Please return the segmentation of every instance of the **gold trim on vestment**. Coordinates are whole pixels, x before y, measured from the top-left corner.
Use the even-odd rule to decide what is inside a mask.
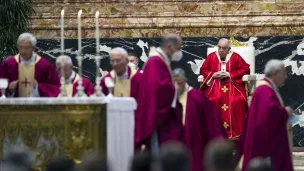
[[[128,79],[122,79],[122,80],[114,78],[116,77],[116,74],[114,70],[113,69],[110,73],[110,77],[111,76],[115,83],[114,88],[114,96],[119,97],[130,97],[131,95],[131,81],[134,76],[135,75],[137,71],[131,68],[130,67],[131,73],[130,71],[130,75]],[[127,71],[128,73],[128,69],[129,69],[128,67]]]
[[[20,63],[20,59],[19,54],[18,54],[14,56],[14,58],[18,64],[18,96],[21,97],[30,97],[31,86],[33,81],[35,81],[35,65],[29,64],[24,64]],[[40,56],[36,55],[35,63],[37,63],[41,58]]]
[[[72,83],[66,84],[64,86],[66,90],[68,98],[69,97],[73,97],[73,89],[75,82],[76,84],[79,78],[79,75],[77,74],[75,74],[75,78]]]

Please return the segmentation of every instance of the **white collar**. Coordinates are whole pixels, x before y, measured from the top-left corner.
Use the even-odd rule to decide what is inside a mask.
[[[24,60],[20,55],[20,63],[23,64],[35,64],[37,54],[34,52],[33,51],[32,56],[29,60]]]
[[[73,71],[71,75],[68,79],[65,80],[65,84],[72,84],[72,82],[76,75],[77,74]]]
[[[171,62],[168,57],[160,47],[159,46],[156,50],[164,57],[165,62],[169,67]]]

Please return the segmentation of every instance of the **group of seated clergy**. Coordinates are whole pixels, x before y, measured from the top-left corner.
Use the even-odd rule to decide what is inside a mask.
[[[113,69],[99,81],[103,92],[106,96],[110,92],[106,84],[106,79],[111,79],[114,84],[112,92],[115,97],[133,97],[137,102],[138,106],[135,112],[135,151],[148,150],[154,155],[158,155],[160,145],[169,141],[180,141],[190,150],[193,171],[203,171],[202,161],[204,148],[210,140],[227,136],[227,132],[222,125],[223,123],[218,110],[212,101],[205,96],[202,92],[188,85],[185,72],[179,68],[172,70],[170,66],[171,61],[180,61],[182,57],[182,38],[175,34],[166,34],[162,39],[161,46],[150,51],[148,60],[145,64],[142,71],[138,69],[138,58],[129,55],[125,49],[118,47],[111,50],[110,55],[110,63]],[[291,168],[290,162],[291,158],[284,158],[288,161],[283,165],[282,158],[278,157],[278,153],[273,151],[276,147],[280,147],[280,151],[286,155],[290,153],[290,149],[285,147],[288,145],[286,128],[288,115],[292,115],[292,109],[284,108],[275,87],[282,85],[286,76],[284,65],[279,61],[271,61],[265,68],[267,78],[262,83],[255,93],[260,94],[253,96],[253,107],[249,109],[247,124],[244,127],[244,132],[239,143],[239,151],[244,152],[243,160],[245,165],[254,157],[270,157],[276,170]],[[67,56],[58,57],[56,61],[56,67],[35,52],[37,41],[31,33],[22,33],[18,39],[18,46],[19,54],[8,58],[0,64],[0,78],[5,78],[9,80],[9,84],[6,93],[8,97],[57,97],[60,92],[60,74],[63,69],[65,81],[65,86],[68,96],[75,96],[78,83],[79,75],[73,71],[73,66],[71,58]],[[95,93],[92,83],[84,77],[82,82],[85,93],[89,96]],[[217,73],[209,71],[214,74],[209,81],[219,79],[233,77],[232,73]],[[278,113],[282,119],[274,120],[275,124],[269,124],[276,116],[271,114],[265,115],[271,112]],[[262,150],[263,143],[270,144],[268,150]],[[264,94],[268,98],[262,101]],[[267,141],[263,141],[263,137],[268,137]],[[285,124],[285,130],[280,126]],[[259,116],[260,121],[254,117]],[[281,144],[282,138],[285,144]],[[205,72],[207,67],[205,63]]]

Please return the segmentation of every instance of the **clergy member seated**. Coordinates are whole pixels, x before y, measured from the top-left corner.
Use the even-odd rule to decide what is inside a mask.
[[[173,70],[172,74],[174,83],[175,81],[179,86],[181,94],[179,101],[183,107],[183,119],[182,119],[184,127],[184,137],[185,143],[189,150],[192,157],[192,171],[202,171],[202,162],[204,150],[205,147],[208,143],[211,140],[218,137],[224,137],[225,131],[221,126],[221,122],[218,116],[218,112],[214,105],[204,96],[202,92],[188,85],[184,70],[178,68]]]
[[[137,100],[138,106],[135,116],[135,135],[136,149],[138,150],[144,147],[152,151],[154,155],[157,155],[159,151],[159,145],[171,140],[183,141],[182,108],[181,104],[178,101],[178,87],[173,84],[170,65],[171,61],[179,61],[182,57],[182,41],[181,37],[175,34],[168,34],[162,38],[161,47],[150,51],[148,60],[145,65],[141,81]]]
[[[265,67],[265,78],[257,83],[257,87],[253,95],[252,101],[249,110],[247,123],[242,136],[240,144],[244,144],[244,148],[240,148],[240,152],[244,154],[243,161],[243,171],[245,171],[249,162],[254,158],[259,157],[268,160],[272,165],[273,170],[278,171],[293,171],[292,156],[292,139],[291,128],[288,122],[288,118],[293,115],[293,110],[289,107],[285,107],[277,88],[282,86],[287,77],[284,64],[281,60],[270,60]]]
[[[1,78],[7,78],[9,81],[9,85],[7,91],[9,97],[55,97],[59,94],[60,90],[60,80],[56,71],[55,67],[47,60],[35,53],[35,50],[37,42],[36,38],[30,33],[24,33],[19,36],[18,43],[17,41],[19,54],[14,56],[10,57],[1,64]]]
[[[120,47],[119,47],[112,49],[110,53],[110,63],[113,69],[112,71],[103,77],[100,83],[101,88],[102,86],[102,91],[105,95],[109,95],[109,91],[105,83],[105,79],[108,77],[112,78],[114,83],[114,88],[113,92],[114,96],[121,97],[132,97],[136,99],[139,88],[139,84],[141,76],[141,73],[136,71],[136,70],[128,66],[128,54],[126,50]]]
[[[201,89],[207,97],[216,107],[219,111],[223,126],[226,130],[228,137],[232,139],[237,138],[242,134],[243,126],[246,117],[246,113],[248,109],[247,97],[246,92],[245,82],[242,81],[242,77],[250,73],[250,67],[240,55],[236,53],[231,51],[230,42],[229,40],[224,38],[219,40],[218,45],[218,50],[214,52],[209,54],[200,69],[200,74],[204,76],[205,81],[201,84]]]
[[[74,70],[73,72],[73,66],[71,58],[68,56],[59,56],[56,60],[56,69],[60,76],[61,74],[61,66],[63,65],[64,74],[65,80],[65,89],[67,93],[68,97],[74,97],[77,92],[77,91],[79,76]],[[92,83],[87,78],[83,77],[82,78],[82,83],[84,90],[84,91],[87,96],[92,96],[90,95],[94,94],[94,89]]]

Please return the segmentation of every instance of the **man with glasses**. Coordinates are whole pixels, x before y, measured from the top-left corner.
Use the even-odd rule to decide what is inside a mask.
[[[112,49],[110,53],[110,63],[112,67],[113,70],[102,78],[100,85],[102,87],[102,91],[105,95],[109,95],[109,90],[106,85],[106,79],[110,77],[112,81],[113,79],[114,84],[113,95],[119,97],[134,97],[136,100],[137,94],[137,92],[139,88],[139,85],[141,73],[134,69],[128,66],[128,54],[126,50],[122,48],[118,47],[113,49]]]

